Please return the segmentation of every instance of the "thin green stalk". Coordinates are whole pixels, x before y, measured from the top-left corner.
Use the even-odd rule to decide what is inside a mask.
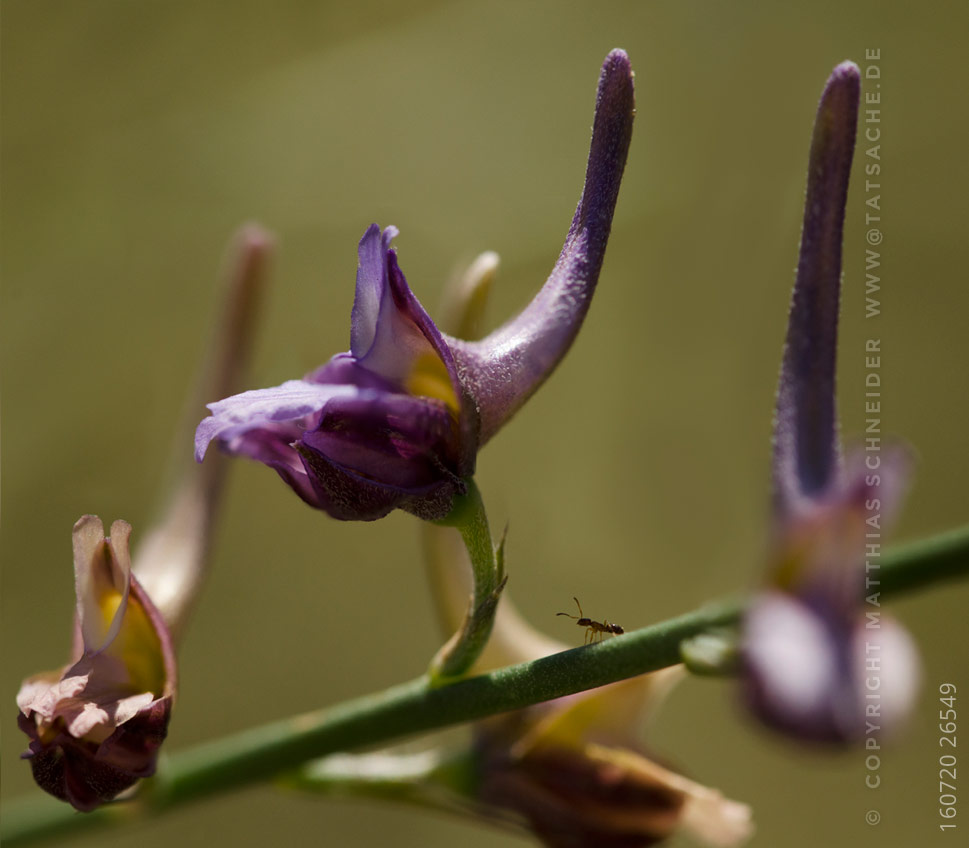
[[[473,573],[472,594],[467,614],[460,629],[441,649],[432,661],[428,674],[434,685],[441,685],[466,673],[478,658],[485,646],[491,633],[498,601],[504,584],[501,563],[493,545],[485,509],[480,493],[473,479],[469,479],[467,494],[455,498],[453,510],[439,524],[456,528],[460,533],[468,553]]]
[[[4,805],[1,835],[6,847],[77,829],[155,814],[170,808],[266,780],[316,758],[340,751],[375,745],[512,710],[673,665],[679,662],[681,641],[711,628],[737,623],[745,603],[735,599],[707,605],[692,612],[597,644],[567,651],[444,686],[433,686],[426,676],[341,705],[257,727],[177,753],[160,764],[158,775],[136,803],[112,805],[84,816],[51,799],[32,798]],[[891,596],[969,574],[969,526],[896,549],[886,554],[880,570],[881,590]]]
[[[888,550],[882,559],[880,571],[881,589],[892,594],[929,587],[937,583],[965,576],[969,557],[969,525],[923,539],[897,546]]]

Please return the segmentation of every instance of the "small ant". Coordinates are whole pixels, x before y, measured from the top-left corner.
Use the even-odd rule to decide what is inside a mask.
[[[579,616],[574,616],[568,613],[561,612],[556,614],[560,616],[566,616],[575,619],[578,626],[586,627],[584,644],[594,641],[601,641],[603,634],[607,633],[619,635],[624,633],[624,629],[621,625],[605,621],[601,622],[593,620],[584,616],[581,606],[577,598],[573,597],[579,610]]]

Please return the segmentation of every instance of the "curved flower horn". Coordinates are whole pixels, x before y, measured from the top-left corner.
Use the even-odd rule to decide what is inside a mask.
[[[194,427],[197,407],[214,395],[224,395],[240,389],[248,367],[275,241],[272,235],[253,222],[240,228],[232,239],[223,262],[222,282],[217,323],[174,441],[172,458],[169,464],[173,477],[167,504],[155,525],[151,527],[137,549],[133,572],[163,615],[177,641],[205,576],[214,529],[222,501],[221,494],[229,466],[228,457],[217,457],[200,469],[183,448]]]
[[[627,54],[618,48],[607,56],[600,73],[592,138],[584,188],[561,253],[545,285],[519,315],[480,341],[467,341],[446,337],[459,371],[481,414],[480,444],[493,436],[545,381],[568,350],[578,332],[588,310],[602,264],[630,141],[635,110],[633,74]]]
[[[768,586],[753,601],[744,621],[744,684],[748,703],[764,723],[802,740],[840,745],[893,732],[911,709],[917,688],[919,663],[914,645],[904,629],[879,611],[866,610],[865,588],[879,585],[871,570],[879,545],[868,542],[886,530],[902,498],[909,465],[907,451],[887,446],[879,453],[850,452],[842,459],[835,407],[835,369],[843,225],[860,95],[860,73],[852,62],[836,66],[825,87],[817,114],[811,148],[803,234],[777,399],[773,453],[774,507]]]
[[[200,423],[196,432],[196,457],[200,462],[214,440],[227,452],[255,459],[274,469],[306,503],[342,520],[375,520],[399,508],[431,521],[450,513],[455,496],[466,492],[479,449],[535,391],[564,356],[584,320],[600,270],[630,139],[634,109],[632,75],[627,54],[618,49],[608,55],[600,76],[592,140],[584,191],[560,256],[550,278],[529,306],[515,319],[481,341],[464,341],[442,334],[412,292],[400,268],[392,243],[398,229],[372,225],[360,240],[349,352],[338,354],[306,377],[266,389],[257,389],[208,404],[211,414]],[[490,256],[475,273],[487,275],[495,260]]]
[[[855,141],[860,85],[858,67],[846,61],[835,68],[826,85],[819,106],[810,153],[806,202],[799,258],[776,405],[774,428],[773,469],[775,506],[782,509],[823,491],[840,472],[841,458],[835,404],[835,374],[843,228],[850,170]]]

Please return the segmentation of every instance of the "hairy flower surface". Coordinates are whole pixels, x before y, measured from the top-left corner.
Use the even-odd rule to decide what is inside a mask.
[[[918,675],[918,660],[906,631],[879,611],[877,581],[866,585],[866,559],[871,541],[879,542],[899,507],[908,465],[907,453],[893,445],[876,453],[859,450],[843,458],[835,408],[835,371],[843,222],[856,129],[860,84],[858,67],[847,62],[834,69],[821,98],[811,149],[803,233],[776,406],[773,458],[774,511],[769,589],[756,598],[745,620],[743,652],[747,698],[758,715],[769,724],[798,738],[836,743],[854,741],[870,733],[891,731],[911,708]],[[875,615],[865,618],[863,606]]]
[[[131,528],[125,521],[115,521],[109,538],[105,538],[102,523],[96,516],[83,516],[75,525],[73,535],[78,630],[75,641],[75,660],[62,670],[26,679],[17,698],[20,728],[32,739],[27,753],[36,782],[46,791],[87,812],[133,785],[138,779],[154,773],[158,749],[165,737],[175,693],[175,656],[166,623],[132,574],[128,546]]]
[[[584,189],[559,259],[545,285],[521,314],[485,338],[469,343],[440,332],[409,288],[390,245],[398,230],[371,225],[359,243],[356,291],[351,318],[350,352],[339,354],[308,376],[273,388],[250,391],[208,405],[212,414],[201,422],[196,433],[196,457],[200,462],[213,439],[230,453],[256,459],[275,469],[304,501],[339,519],[373,520],[398,507],[426,519],[444,518],[474,470],[477,451],[517,410],[547,378],[570,347],[586,315],[602,263],[630,139],[634,110],[632,73],[626,53],[617,49],[607,56],[600,75],[591,146]]]

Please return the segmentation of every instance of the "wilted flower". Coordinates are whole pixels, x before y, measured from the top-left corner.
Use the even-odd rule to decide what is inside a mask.
[[[770,725],[804,739],[841,743],[893,728],[908,711],[915,693],[918,661],[907,633],[873,606],[874,615],[864,616],[867,542],[880,538],[898,508],[908,464],[905,452],[894,446],[877,453],[858,451],[842,459],[835,408],[835,368],[843,222],[856,128],[860,81],[857,66],[846,62],[835,69],[822,95],[812,142],[801,249],[777,399],[773,457],[774,515],[769,589],[756,598],[744,622],[743,657],[747,697],[755,711]],[[869,593],[877,601],[877,582]]]
[[[128,545],[131,528],[125,521],[115,521],[106,540],[100,518],[84,515],[74,527],[74,561],[78,620],[74,662],[63,670],[26,679],[17,698],[20,728],[31,738],[28,756],[38,785],[82,811],[89,811],[133,785],[138,779],[154,773],[158,748],[165,739],[175,693],[175,655],[167,625],[132,573]]]
[[[556,848],[630,848],[655,844],[682,829],[707,846],[735,846],[747,840],[753,831],[749,808],[660,765],[646,755],[637,737],[656,689],[666,689],[678,670],[659,671],[486,720],[474,729],[477,780],[474,797],[485,815],[517,817],[547,845]]]
[[[71,663],[63,669],[27,678],[18,694],[19,724],[30,740],[28,757],[38,786],[82,811],[92,810],[154,773],[159,748],[165,738],[176,692],[175,644],[203,577],[226,464],[218,461],[202,469],[187,462],[159,523],[149,533],[132,564],[129,552],[130,524],[116,520],[107,539],[100,519],[88,514],[75,523],[73,538],[76,603],[75,637]],[[270,244],[268,236],[256,227],[246,227],[234,242],[219,326],[197,392],[235,389],[244,366]]]
[[[569,348],[587,312],[601,266],[630,139],[634,108],[632,73],[626,53],[617,49],[607,56],[600,76],[590,154],[584,189],[561,254],[547,282],[523,313],[481,341],[466,342],[441,333],[409,289],[390,244],[397,228],[370,226],[360,243],[349,352],[340,354],[301,380],[292,380],[274,388],[251,391],[209,405],[212,415],[201,421],[196,434],[196,458],[201,460],[213,439],[231,453],[256,459],[275,469],[303,500],[339,519],[376,519],[399,507],[427,520],[445,517],[474,470],[477,451],[517,410],[546,379]]]

